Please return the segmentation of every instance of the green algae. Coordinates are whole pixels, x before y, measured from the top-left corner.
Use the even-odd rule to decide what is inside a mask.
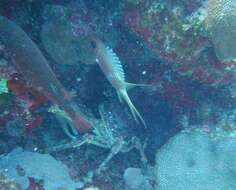
[[[0,79],[0,94],[6,93],[10,92],[8,90],[7,84],[7,80],[5,79]]]

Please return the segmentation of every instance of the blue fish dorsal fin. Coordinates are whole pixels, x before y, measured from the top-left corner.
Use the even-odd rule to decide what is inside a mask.
[[[110,60],[111,60],[111,63],[117,76],[121,81],[125,81],[125,74],[123,68],[123,67],[119,58],[116,54],[111,48],[107,47],[106,46],[106,50]]]

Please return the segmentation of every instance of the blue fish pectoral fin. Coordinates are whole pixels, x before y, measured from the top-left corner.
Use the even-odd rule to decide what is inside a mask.
[[[136,87],[140,87],[151,88],[152,86],[153,85],[145,84],[137,84],[125,82],[125,86],[127,90],[129,90]]]
[[[141,122],[146,128],[146,124],[144,120],[141,115],[135,107],[131,101],[127,93],[126,89],[122,90],[116,92],[120,95],[117,95],[126,102],[136,122],[139,123],[140,120]]]

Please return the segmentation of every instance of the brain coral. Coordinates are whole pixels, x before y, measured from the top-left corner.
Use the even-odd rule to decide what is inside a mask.
[[[207,134],[197,131],[181,133],[172,138],[171,140],[158,151],[156,159],[156,178],[157,184],[156,190],[216,190],[231,190],[236,189],[236,184],[235,173],[236,169],[234,166],[236,159],[233,155],[236,149],[236,139],[225,138],[227,139],[214,140]]]

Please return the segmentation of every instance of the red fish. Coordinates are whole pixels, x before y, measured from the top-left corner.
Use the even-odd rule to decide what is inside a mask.
[[[48,100],[43,94],[38,92],[35,88],[30,88],[30,87],[26,85],[25,81],[24,81],[16,74],[15,74],[11,76],[11,80],[10,78],[7,83],[8,87],[16,96],[23,97],[27,97],[27,99],[29,103],[29,110],[32,111],[33,111],[38,108],[44,104],[48,102]]]
[[[39,49],[36,45],[20,27],[10,20],[5,17],[0,16],[0,38],[4,45],[6,50],[10,53],[12,60],[16,67],[18,73],[22,75],[25,81],[31,86],[35,88],[51,101],[56,104],[70,116],[73,122],[74,127],[78,128],[79,132],[83,133],[89,131],[92,127],[90,123],[86,120],[82,114],[78,112],[78,109],[75,104],[71,99],[68,93],[57,78],[48,63],[48,62]]]

